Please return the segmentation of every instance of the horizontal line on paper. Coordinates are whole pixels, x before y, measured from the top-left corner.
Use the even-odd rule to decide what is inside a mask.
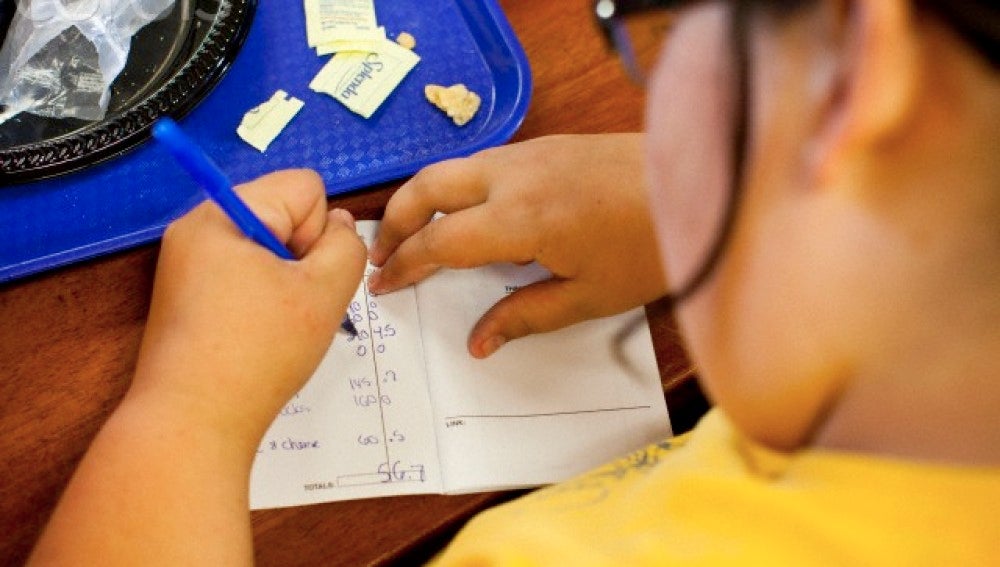
[[[637,406],[633,406],[602,408],[556,412],[540,413],[512,414],[472,414],[448,416],[443,419],[446,421],[461,419],[492,419],[515,418],[524,418],[547,417],[586,414],[614,412],[637,410],[650,409],[651,405],[641,405]]]

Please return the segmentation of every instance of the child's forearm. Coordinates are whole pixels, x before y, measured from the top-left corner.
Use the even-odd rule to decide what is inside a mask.
[[[248,480],[253,454],[244,443],[237,443],[227,432],[215,430],[210,424],[199,423],[192,413],[167,400],[127,398],[97,436],[62,498],[31,559],[31,564],[178,565],[208,564],[217,565],[251,564],[253,560],[252,536],[248,508]]]

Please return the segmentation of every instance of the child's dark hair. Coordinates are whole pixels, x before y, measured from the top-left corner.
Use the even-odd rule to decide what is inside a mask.
[[[916,6],[940,18],[964,40],[989,62],[995,70],[1000,68],[1000,4],[994,0],[916,0]]]
[[[921,12],[940,19],[964,41],[995,68],[1000,67],[1000,3],[995,0],[914,0],[914,6]],[[744,0],[740,2],[767,10],[772,15],[790,14],[801,8],[815,3],[815,0]]]

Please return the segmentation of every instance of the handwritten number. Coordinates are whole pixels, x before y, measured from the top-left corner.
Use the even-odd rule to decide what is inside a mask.
[[[352,390],[357,390],[364,389],[372,387],[372,382],[369,378],[365,377],[358,378],[349,378],[350,386]]]
[[[392,482],[393,478],[391,472],[390,467],[388,463],[380,463],[376,472],[382,477],[381,482],[384,483],[388,483]]]
[[[363,446],[377,445],[379,444],[379,440],[378,436],[374,435],[368,435],[360,434],[358,437],[358,443]]]
[[[353,401],[357,407],[366,408],[378,405],[385,406],[390,406],[392,403],[391,397],[386,394],[382,394],[380,397],[373,394],[368,394],[366,395],[353,395]]]
[[[385,324],[387,325],[374,327],[372,331],[376,335],[382,340],[395,336],[397,334],[397,330],[390,324]]]
[[[403,466],[402,462],[397,460],[391,463],[383,462],[378,466],[377,473],[382,476],[382,482],[387,483],[395,481],[416,480],[423,482],[426,480],[426,471],[424,465],[417,464],[406,467]]]

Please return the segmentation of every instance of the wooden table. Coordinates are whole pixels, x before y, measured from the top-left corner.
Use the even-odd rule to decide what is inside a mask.
[[[147,312],[158,247],[149,246],[0,287],[0,430],[5,438],[0,447],[0,564],[22,563],[41,531],[60,494],[92,438],[126,390],[134,366]],[[508,492],[459,496],[415,496],[346,502],[253,513],[259,565],[353,565],[419,561],[432,553],[473,513],[512,496]],[[536,85],[531,108],[515,141],[551,134],[633,131],[642,127],[643,92],[630,84],[591,23],[589,0],[566,2],[539,2],[532,0],[501,1],[531,60]],[[655,304],[649,310],[661,373],[676,428],[685,428],[704,409],[666,309]],[[334,200],[361,218],[379,218],[397,183]]]

